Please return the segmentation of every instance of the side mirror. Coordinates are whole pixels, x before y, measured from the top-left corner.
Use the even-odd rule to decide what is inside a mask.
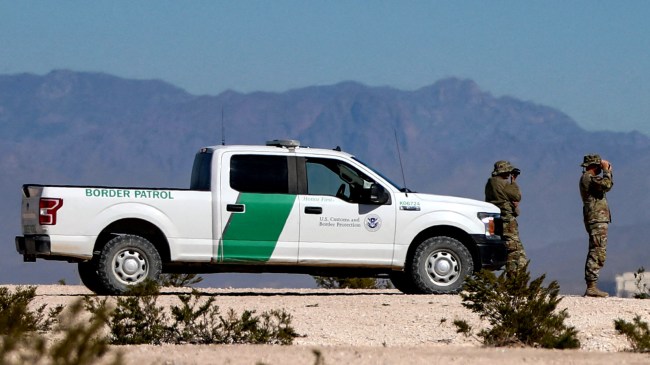
[[[381,185],[377,184],[373,184],[370,188],[370,192],[369,201],[372,204],[383,205],[389,201],[389,195],[387,191]]]

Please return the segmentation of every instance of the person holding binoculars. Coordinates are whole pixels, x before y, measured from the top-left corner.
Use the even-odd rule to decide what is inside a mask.
[[[503,222],[503,234],[508,251],[506,267],[506,275],[511,275],[517,271],[524,268],[528,261],[525,253],[524,248],[519,236],[518,225],[516,217],[520,215],[519,204],[521,200],[521,193],[518,185],[516,181],[522,170],[514,167],[510,162],[503,160],[495,162],[493,171],[485,186],[485,201],[493,204],[500,208]]]
[[[606,258],[608,231],[608,226],[611,221],[611,214],[605,193],[610,191],[613,185],[613,178],[612,165],[597,154],[584,155],[582,164],[583,172],[579,182],[579,186],[583,207],[583,216],[585,228],[589,236],[589,248],[585,266],[585,279],[587,287],[584,296],[593,297],[607,297],[608,293],[599,289],[597,285],[600,270],[604,265]]]

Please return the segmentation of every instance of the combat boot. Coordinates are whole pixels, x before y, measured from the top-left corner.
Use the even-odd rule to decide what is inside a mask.
[[[596,283],[597,282],[587,282],[587,287],[586,291],[584,295],[586,297],[608,297],[608,293],[605,292],[597,288]]]

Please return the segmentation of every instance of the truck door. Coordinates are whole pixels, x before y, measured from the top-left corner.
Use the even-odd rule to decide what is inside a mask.
[[[295,158],[279,155],[265,155],[224,153],[221,158],[222,172],[220,180],[219,219],[223,229],[216,254],[217,262],[272,262],[295,263],[297,259],[299,228],[296,199]]]
[[[377,266],[389,266],[392,260],[395,231],[395,208],[386,192],[364,173],[347,162],[330,158],[305,157],[298,160],[300,219],[300,237],[299,260],[300,264],[347,264]],[[371,193],[379,188],[387,195],[384,203],[371,202]]]

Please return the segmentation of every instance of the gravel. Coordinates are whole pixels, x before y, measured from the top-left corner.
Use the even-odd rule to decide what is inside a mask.
[[[549,350],[526,348],[484,348],[476,337],[457,333],[453,321],[460,318],[471,325],[475,333],[490,325],[462,306],[459,295],[405,295],[395,290],[259,289],[216,289],[198,288],[202,294],[214,296],[222,314],[232,307],[238,313],[244,310],[268,311],[274,309],[283,309],[292,315],[292,326],[301,335],[292,346],[210,345],[115,346],[115,350],[123,352],[127,364],[278,364],[315,364],[315,351],[319,351],[327,364],[417,364],[422,363],[471,364],[518,364],[522,362],[541,364],[650,364],[650,354],[630,354],[628,341],[614,330],[614,320],[620,318],[631,321],[637,314],[650,323],[650,300],[619,298],[587,298],[576,296],[565,296],[560,303],[559,308],[566,308],[570,316],[566,322],[579,331],[581,350]],[[84,286],[43,285],[37,287],[37,298],[34,304],[46,303],[50,305],[66,304],[90,293]],[[159,305],[167,306],[178,301],[175,294],[190,290],[168,288],[159,298]]]

